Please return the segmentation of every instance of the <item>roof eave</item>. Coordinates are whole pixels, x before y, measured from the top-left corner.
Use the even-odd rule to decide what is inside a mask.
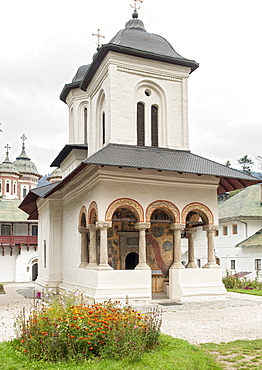
[[[81,82],[82,81],[76,81],[78,82],[74,82],[66,84],[65,84],[63,89],[60,95],[60,100],[62,100],[65,104],[66,102],[66,100],[67,96],[72,89],[75,89],[79,87]]]
[[[60,167],[60,165],[71,152],[73,149],[88,150],[88,145],[86,144],[66,144],[64,147],[53,161],[50,166],[51,167]]]
[[[167,56],[152,53],[135,49],[112,44],[106,44],[101,47],[95,57],[93,62],[90,66],[85,75],[79,87],[85,91],[90,83],[92,78],[100,65],[105,56],[109,51],[113,51],[119,53],[131,55],[143,58],[156,60],[161,61],[167,63],[176,64],[184,66],[191,68],[191,73],[200,66],[196,61],[180,58],[174,58]]]

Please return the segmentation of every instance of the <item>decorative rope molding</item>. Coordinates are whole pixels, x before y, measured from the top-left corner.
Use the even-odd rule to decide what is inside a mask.
[[[123,72],[140,75],[144,76],[148,76],[161,79],[175,81],[182,83],[183,79],[181,78],[174,77],[168,76],[162,76],[164,75],[149,72],[141,71],[129,68],[119,67],[118,65],[117,69],[118,71]]]

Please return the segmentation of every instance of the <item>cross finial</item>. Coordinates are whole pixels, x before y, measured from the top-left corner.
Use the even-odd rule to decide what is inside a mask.
[[[136,12],[138,12],[136,11],[140,9],[140,6],[138,6],[138,2],[143,3],[143,0],[133,0],[134,2],[134,6],[130,5],[135,11]]]
[[[24,133],[21,138],[23,142],[22,147],[22,149],[25,149],[25,141],[27,138]]]
[[[7,156],[9,153],[9,149],[11,149],[11,148],[8,143],[5,147],[6,148],[6,152]]]
[[[102,36],[100,32],[100,30],[98,27],[97,31],[99,31],[95,34],[96,33],[92,33],[93,36],[97,36],[98,40],[98,42],[96,43],[98,46],[99,48],[101,45],[101,38],[105,38],[105,36]]]

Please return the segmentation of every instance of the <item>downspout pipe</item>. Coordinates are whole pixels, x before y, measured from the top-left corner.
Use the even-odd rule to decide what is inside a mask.
[[[245,226],[245,235],[246,233],[245,238],[249,237],[248,236],[248,224],[246,222],[242,221],[239,219],[236,220],[244,224]]]

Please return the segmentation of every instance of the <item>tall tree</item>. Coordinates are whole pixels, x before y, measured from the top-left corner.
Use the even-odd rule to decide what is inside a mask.
[[[242,158],[238,159],[237,158],[237,162],[242,166],[242,171],[247,173],[250,174],[251,174],[251,167],[254,163],[252,159],[247,157],[249,156],[248,155],[244,155]]]
[[[262,156],[259,155],[255,157],[257,162],[258,162],[260,168],[262,171]]]

